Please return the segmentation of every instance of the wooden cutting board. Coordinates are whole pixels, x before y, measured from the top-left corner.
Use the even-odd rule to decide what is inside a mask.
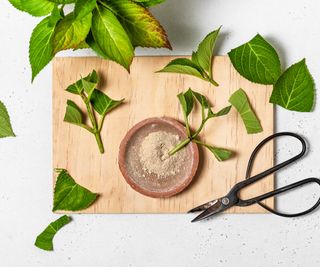
[[[274,132],[274,105],[267,103],[273,87],[254,84],[239,76],[231,64],[227,56],[219,56],[215,58],[213,70],[215,79],[221,86],[213,87],[208,83],[192,76],[174,74],[154,73],[176,57],[162,56],[160,57],[136,57],[133,61],[130,75],[120,66],[112,62],[93,57],[69,58],[55,58],[53,64],[53,167],[66,168],[77,182],[94,192],[101,194],[100,198],[89,208],[80,213],[183,213],[202,203],[224,195],[228,192],[233,185],[244,178],[248,159],[252,151],[259,141]],[[155,199],[141,195],[132,189],[125,181],[118,168],[118,150],[120,142],[130,128],[135,124],[146,118],[160,116],[167,116],[182,120],[181,109],[176,95],[190,87],[206,95],[211,100],[214,112],[228,105],[228,98],[236,89],[243,88],[246,92],[253,107],[261,121],[264,131],[258,134],[248,135],[239,115],[233,109],[227,116],[214,119],[208,122],[200,138],[213,145],[228,148],[236,152],[236,157],[224,162],[218,162],[209,151],[201,149],[201,162],[198,174],[187,190],[173,197],[166,199]],[[94,137],[82,128],[63,122],[67,99],[73,99],[79,106],[83,107],[81,99],[65,91],[67,86],[93,70],[97,70],[103,78],[99,88],[112,98],[117,99],[126,98],[125,104],[116,109],[106,117],[102,137],[106,152],[101,155],[98,150]],[[273,165],[273,143],[269,143],[259,154],[254,166],[254,174]],[[249,188],[243,193],[243,197],[251,197],[272,190],[274,186],[273,175]],[[265,211],[257,205],[244,208],[233,208],[228,211],[234,213],[260,213]],[[191,124],[195,129],[200,120],[199,108],[196,113],[191,115]],[[271,198],[266,203],[271,207],[275,204]],[[54,182],[57,177],[54,173]]]

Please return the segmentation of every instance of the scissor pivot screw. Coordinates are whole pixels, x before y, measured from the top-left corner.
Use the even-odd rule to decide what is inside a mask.
[[[223,198],[222,200],[222,204],[227,205],[228,205],[230,201],[229,200],[228,198]]]

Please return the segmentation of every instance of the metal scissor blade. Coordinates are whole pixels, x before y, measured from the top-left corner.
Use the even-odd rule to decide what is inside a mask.
[[[195,222],[206,219],[207,218],[213,215],[221,212],[227,209],[228,207],[222,204],[221,199],[217,199],[219,200],[216,200],[214,204],[213,204],[208,208],[206,209],[191,221],[191,222]]]
[[[218,203],[218,200],[213,200],[208,202],[198,206],[188,211],[188,213],[198,212],[199,211],[203,211],[216,204],[217,201]]]

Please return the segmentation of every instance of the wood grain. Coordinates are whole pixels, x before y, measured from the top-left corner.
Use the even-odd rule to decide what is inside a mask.
[[[136,57],[133,61],[130,75],[121,67],[115,63],[94,57],[76,58],[55,58],[53,64],[53,167],[66,168],[77,182],[91,190],[102,195],[97,202],[89,208],[80,213],[182,213],[198,205],[227,193],[233,185],[244,178],[247,162],[252,151],[259,141],[273,133],[274,123],[274,114],[273,105],[268,103],[272,87],[254,84],[239,76],[226,56],[215,57],[213,70],[215,79],[221,86],[215,87],[197,78],[190,76],[174,74],[154,73],[175,57]],[[208,122],[200,138],[213,145],[228,148],[236,152],[236,156],[225,162],[219,162],[206,150],[201,150],[201,164],[196,178],[186,190],[179,195],[166,199],[154,199],[141,195],[127,185],[118,168],[118,151],[120,142],[130,128],[140,121],[149,117],[162,116],[167,116],[182,120],[182,114],[176,95],[190,87],[204,94],[210,99],[215,111],[227,105],[229,96],[237,89],[242,88],[246,91],[253,107],[261,121],[264,131],[258,134],[248,135],[239,116],[234,109],[228,116],[214,119]],[[67,99],[72,99],[82,107],[81,99],[65,91],[66,86],[92,71],[95,68],[103,78],[99,88],[114,99],[126,98],[125,104],[115,110],[107,116],[102,133],[102,137],[106,152],[101,155],[98,150],[94,137],[85,130],[73,125],[63,122]],[[254,166],[254,174],[273,165],[273,143],[269,143],[259,154]],[[274,186],[273,175],[250,187],[242,193],[242,197],[251,197],[272,190]],[[228,211],[234,213],[256,213],[265,212],[257,205],[244,208],[233,208]],[[200,121],[199,110],[191,116],[191,124],[195,129]],[[271,207],[275,204],[271,198],[266,203]],[[56,178],[53,174],[54,183]]]

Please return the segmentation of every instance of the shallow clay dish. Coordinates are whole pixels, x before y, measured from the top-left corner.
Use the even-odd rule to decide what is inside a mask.
[[[146,173],[142,168],[138,152],[142,141],[150,132],[164,131],[178,135],[181,140],[186,139],[186,135],[184,126],[176,120],[165,117],[160,118],[150,118],[142,121],[130,129],[120,144],[119,155],[119,167],[127,183],[135,190],[145,195],[156,198],[169,197],[179,193],[189,185],[196,173],[199,162],[199,153],[197,145],[193,143],[188,144],[185,148],[187,152],[186,163],[176,174],[160,178],[154,174]]]

